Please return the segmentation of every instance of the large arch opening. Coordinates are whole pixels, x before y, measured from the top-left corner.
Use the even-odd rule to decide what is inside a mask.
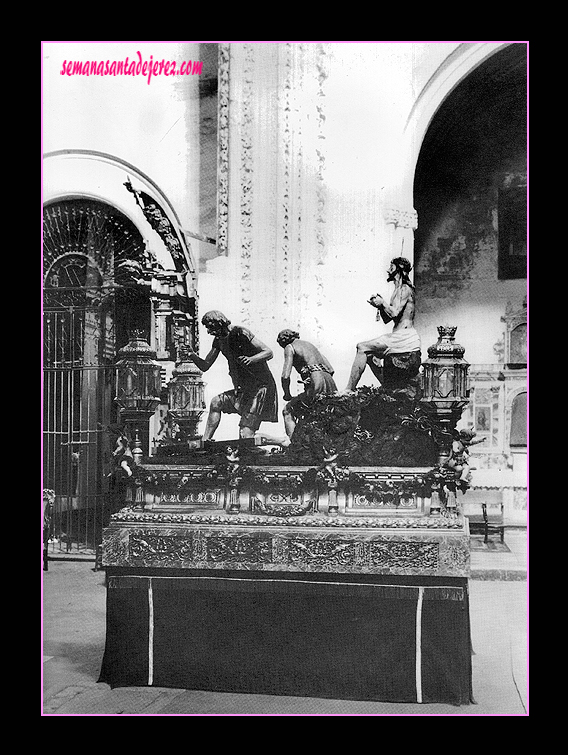
[[[469,342],[468,355],[476,362],[494,362],[494,347],[502,336],[501,316],[507,306],[520,308],[526,289],[527,93],[527,52],[525,44],[511,44],[495,53],[476,68],[452,90],[436,112],[425,135],[417,162],[414,179],[414,205],[419,216],[414,245],[415,279],[419,294],[417,316],[427,337],[435,337],[436,322],[458,318],[459,334]]]
[[[475,447],[476,484],[482,486],[492,470],[508,470],[511,430],[507,403],[512,391],[526,388],[527,210],[527,44],[515,43],[502,47],[480,63],[454,87],[439,106],[426,131],[416,165],[413,202],[419,216],[414,245],[415,282],[417,291],[417,322],[426,343],[436,341],[436,324],[448,322],[458,326],[456,338],[466,349],[465,357],[470,363],[470,405],[462,421],[473,426],[483,443]],[[525,326],[516,332],[515,361],[511,359],[506,323],[512,318]]]

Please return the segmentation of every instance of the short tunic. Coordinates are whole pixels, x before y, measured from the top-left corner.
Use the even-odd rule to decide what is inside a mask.
[[[217,349],[226,357],[234,389],[220,394],[221,410],[226,413],[237,413],[241,415],[240,427],[250,427],[256,430],[261,422],[278,422],[278,402],[276,384],[265,360],[246,366],[242,365],[237,361],[240,356],[253,356],[258,353],[252,342],[255,335],[249,330],[241,326],[233,326],[226,338],[215,337],[212,347]]]

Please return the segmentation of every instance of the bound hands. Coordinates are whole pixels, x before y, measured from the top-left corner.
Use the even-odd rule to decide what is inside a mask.
[[[383,297],[379,294],[375,294],[368,299],[368,303],[369,303],[374,307],[378,309],[383,305],[384,301]]]

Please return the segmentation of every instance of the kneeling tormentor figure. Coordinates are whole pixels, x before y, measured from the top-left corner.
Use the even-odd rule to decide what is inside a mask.
[[[223,313],[213,310],[203,315],[202,322],[208,333],[214,337],[211,350],[203,360],[194,352],[189,352],[189,357],[202,372],[209,370],[221,352],[226,357],[230,375],[234,388],[215,396],[212,400],[203,440],[210,440],[218,427],[222,413],[236,413],[241,416],[239,433],[241,438],[252,438],[263,421],[278,422],[278,401],[275,381],[266,363],[273,357],[273,352],[245,327],[233,325]]]
[[[381,359],[388,355],[420,351],[421,347],[420,337],[414,327],[415,301],[415,292],[408,275],[412,267],[410,261],[403,257],[397,257],[392,260],[387,272],[387,282],[394,282],[395,286],[389,305],[379,293],[371,297],[368,301],[371,305],[378,309],[377,320],[382,319],[383,323],[394,322],[393,332],[382,335],[377,338],[357,344],[357,349],[346,390],[355,390],[366,366],[373,357]],[[374,373],[378,376],[377,370],[370,365]]]
[[[283,411],[284,422],[287,436],[291,438],[295,428],[297,414],[305,407],[309,406],[318,395],[335,393],[337,389],[333,376],[334,370],[330,363],[313,344],[299,338],[299,333],[289,329],[281,330],[277,337],[277,342],[284,350],[284,362],[281,379],[284,394],[283,398],[288,402]],[[305,387],[303,392],[294,397],[290,393],[290,376],[293,367],[300,375]]]

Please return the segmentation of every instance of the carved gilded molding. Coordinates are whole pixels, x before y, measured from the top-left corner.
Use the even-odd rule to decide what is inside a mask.
[[[285,518],[255,514],[242,514],[235,516],[223,513],[173,513],[126,508],[112,515],[110,524],[172,524],[246,527],[279,526],[307,528],[400,529],[448,530],[464,530],[464,521],[461,517],[449,518],[442,516],[418,517],[338,516],[292,516]]]
[[[305,572],[322,572],[416,575],[466,576],[469,568],[469,537],[463,533],[420,533],[412,534],[339,531],[329,532],[239,529],[216,527],[198,528],[138,527],[106,532],[103,547],[103,565],[142,568],[250,569],[274,571]]]
[[[136,477],[143,489],[144,506],[154,511],[163,505],[201,507],[204,516],[210,509],[222,508],[231,499],[233,514],[240,510],[287,517],[318,512],[327,517],[343,514],[353,517],[359,515],[428,515],[434,470],[427,468],[384,469],[359,467],[355,469],[339,466],[332,456],[318,467],[249,466],[238,461],[200,467],[190,466],[139,465]]]

